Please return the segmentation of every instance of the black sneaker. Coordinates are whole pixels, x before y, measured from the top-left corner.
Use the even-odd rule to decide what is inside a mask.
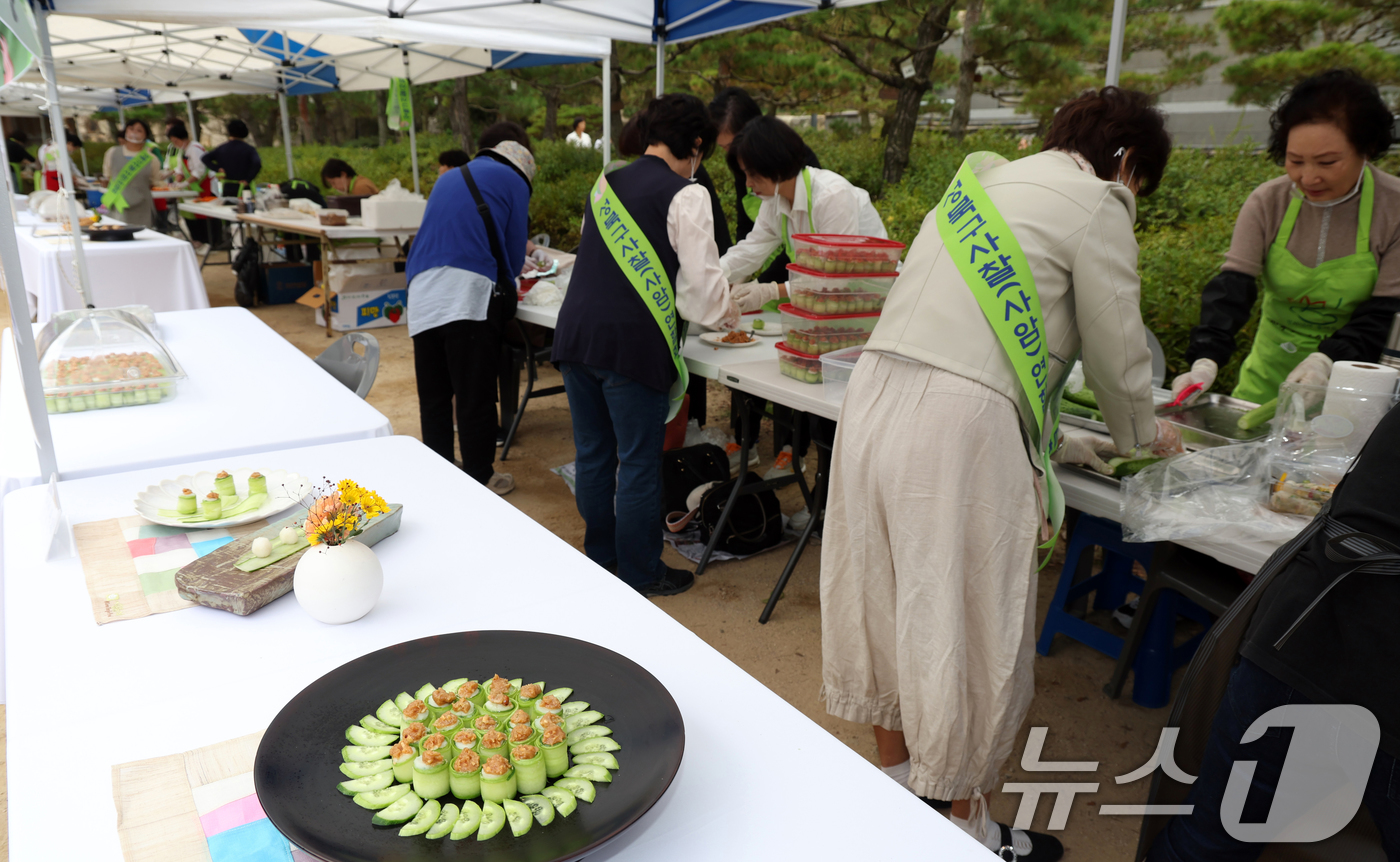
[[[694,585],[695,579],[694,573],[687,570],[672,568],[667,566],[663,576],[652,582],[636,589],[645,597],[678,595],[687,591]]]
[[[1024,830],[1014,830],[1005,824],[995,823],[1000,832],[1000,847],[995,852],[997,857],[1008,862],[1056,862],[1063,857],[1063,844],[1052,835]]]

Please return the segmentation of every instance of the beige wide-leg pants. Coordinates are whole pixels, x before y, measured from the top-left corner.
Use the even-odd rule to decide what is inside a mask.
[[[910,788],[921,797],[963,800],[995,789],[999,768],[1009,756],[1033,695],[1034,565],[1040,515],[1035,482],[1012,401],[984,385],[936,367],[876,353],[865,353],[851,378],[837,431],[821,561],[824,702],[832,716],[904,731],[911,758]]]

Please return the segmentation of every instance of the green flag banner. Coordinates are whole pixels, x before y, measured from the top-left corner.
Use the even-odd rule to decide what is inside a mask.
[[[3,84],[9,84],[22,76],[37,63],[36,52],[38,43],[31,10],[28,3],[0,4],[0,65],[3,69]]]
[[[404,78],[393,78],[390,86],[386,111],[387,124],[391,130],[398,130],[411,127],[413,122],[413,113],[410,81]]]

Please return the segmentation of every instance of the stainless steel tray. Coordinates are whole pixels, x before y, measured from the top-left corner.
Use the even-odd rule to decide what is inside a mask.
[[[1233,444],[1259,438],[1268,433],[1270,427],[1266,424],[1249,433],[1240,431],[1237,424],[1239,417],[1260,405],[1219,393],[1206,393],[1190,407],[1162,416],[1182,430],[1183,445],[1190,450]],[[1060,423],[1106,434],[1108,430],[1104,423],[1062,413]],[[1172,400],[1170,390],[1153,388],[1154,403],[1160,405]]]

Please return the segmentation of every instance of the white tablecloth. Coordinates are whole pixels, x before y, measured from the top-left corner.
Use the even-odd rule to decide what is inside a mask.
[[[84,242],[93,303],[100,308],[143,303],[158,312],[209,308],[209,299],[190,243],[145,229],[129,242]],[[22,270],[30,311],[42,324],[60,310],[81,308],[71,237],[40,238],[33,236],[34,228],[23,224],[16,228]]]
[[[529,578],[534,609],[527,618],[556,633],[595,642],[639,662],[672,693],[685,719],[685,758],[670,791],[638,823],[589,860],[822,860],[869,857],[873,842],[912,858],[982,862],[988,851],[657,608],[546,530],[410,438],[396,437],[280,452],[271,461],[313,476],[352,477],[405,507],[401,531],[376,547],[386,575],[380,604],[364,619],[341,627],[315,623],[289,595],[246,618],[199,608],[97,627],[93,622],[77,560],[43,563],[35,536],[40,488],[24,489],[6,499],[5,538],[5,565],[26,576],[6,580],[10,643],[41,649],[9,649],[8,737],[12,740],[43,740],[53,736],[54,692],[79,683],[85,704],[101,704],[101,745],[85,746],[63,771],[50,768],[51,744],[12,744],[8,750],[10,858],[53,859],[55,842],[78,849],[85,860],[120,860],[115,810],[108,797],[112,765],[180,752],[261,730],[301,688],[350,659],[399,642],[439,633],[501,627],[499,607],[443,597],[477,595],[508,572]],[[126,513],[132,492],[169,471],[145,470],[63,483],[59,489],[69,518],[84,522]],[[737,703],[781,732],[766,735],[761,762],[772,766],[772,780],[735,780],[733,712],[719,702]],[[199,710],[199,720],[158,720],[151,717],[188,714],[191,695],[211,695],[218,708]],[[69,799],[74,786],[89,790],[80,818],[54,800]]]

